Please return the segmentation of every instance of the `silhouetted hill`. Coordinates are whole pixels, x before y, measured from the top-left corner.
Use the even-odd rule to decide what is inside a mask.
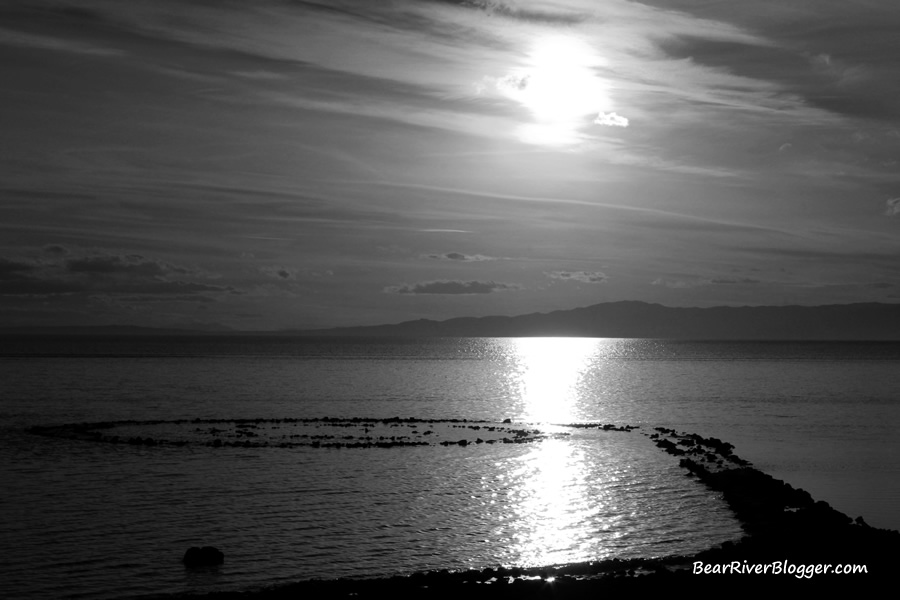
[[[302,332],[317,335],[461,337],[508,337],[555,336],[634,338],[776,340],[900,340],[900,304],[859,303],[846,305],[677,308],[634,301],[597,304],[575,309],[508,317],[499,316],[455,318],[443,321],[419,320],[390,325],[341,328]]]

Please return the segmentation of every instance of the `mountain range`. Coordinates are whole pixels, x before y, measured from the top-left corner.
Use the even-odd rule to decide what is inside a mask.
[[[622,301],[600,304],[568,310],[512,316],[461,317],[442,321],[423,319],[388,325],[340,328],[301,332],[305,334],[361,336],[488,337],[567,336],[578,337],[652,338],[711,340],[900,340],[900,304],[867,303],[815,306],[786,306],[678,308],[635,301]]]
[[[713,340],[900,340],[900,304],[866,303],[814,306],[758,306],[694,308],[677,308],[635,301],[619,301],[566,310],[511,316],[461,317],[440,321],[422,319],[391,324],[310,330],[240,331],[216,324],[208,324],[202,329],[163,329],[133,326],[65,327],[20,327],[0,329],[0,335],[88,335],[92,336],[175,335],[232,336],[257,335],[273,336],[474,337],[525,337],[538,336],[640,338]]]

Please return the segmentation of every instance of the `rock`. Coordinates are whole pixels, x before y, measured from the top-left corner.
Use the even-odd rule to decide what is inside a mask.
[[[216,566],[224,563],[224,553],[212,546],[205,546],[203,547],[191,547],[184,553],[183,562],[186,567],[192,568],[197,567]]]

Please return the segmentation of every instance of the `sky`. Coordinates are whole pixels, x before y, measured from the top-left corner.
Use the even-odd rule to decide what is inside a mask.
[[[675,306],[810,305],[900,301],[900,4],[886,0],[509,0],[254,0],[0,0],[0,326],[123,324],[158,327],[227,327],[239,330],[300,329],[554,311],[625,299]]]

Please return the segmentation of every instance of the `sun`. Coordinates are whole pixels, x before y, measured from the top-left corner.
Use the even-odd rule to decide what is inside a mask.
[[[505,76],[498,81],[498,88],[502,94],[524,105],[533,115],[534,123],[524,126],[520,131],[520,136],[527,141],[552,144],[572,142],[578,138],[578,129],[610,105],[606,84],[596,75],[596,68],[605,63],[584,40],[571,36],[555,36],[538,39],[530,50],[524,67]]]

